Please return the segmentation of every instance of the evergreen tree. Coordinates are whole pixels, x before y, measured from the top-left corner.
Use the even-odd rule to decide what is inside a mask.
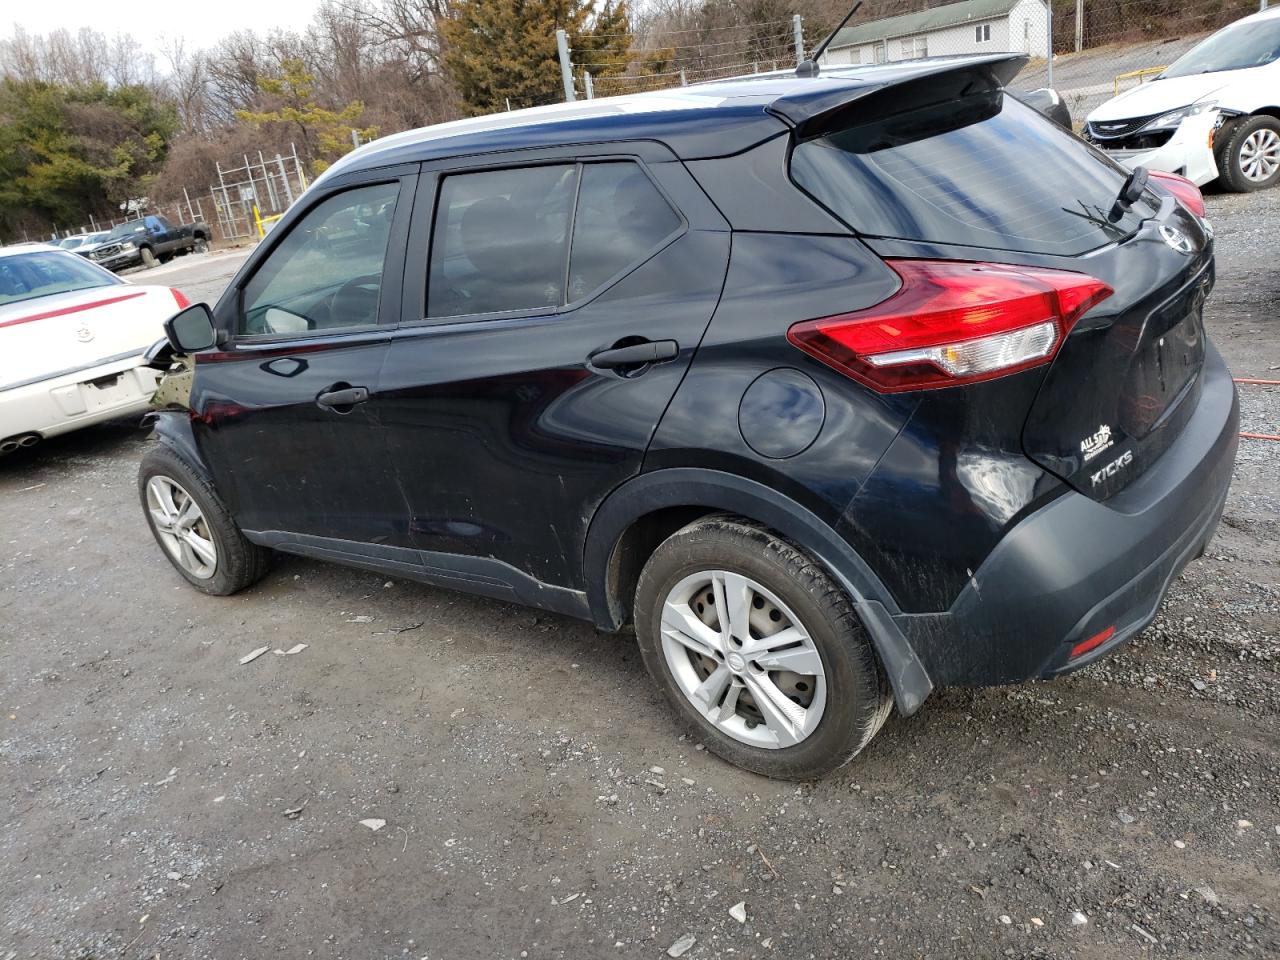
[[[564,29],[568,35],[579,96],[583,68],[604,76],[623,72],[630,58],[631,32],[626,0],[609,0],[597,15],[585,0],[455,0],[450,17],[442,22],[441,31],[445,47],[444,63],[462,99],[464,111],[474,116],[505,109],[509,101],[513,109],[563,100],[563,88],[556,44],[556,29]]]
[[[378,131],[375,127],[359,128],[355,126],[365,111],[364,104],[355,100],[339,110],[328,109],[317,104],[314,94],[315,81],[300,59],[284,58],[279,75],[259,77],[258,84],[260,91],[270,108],[259,111],[241,110],[236,112],[237,119],[257,125],[282,124],[296,132],[301,142],[301,152],[317,174],[327,168],[332,161],[354,148],[351,135],[353,129],[362,142],[374,138]]]

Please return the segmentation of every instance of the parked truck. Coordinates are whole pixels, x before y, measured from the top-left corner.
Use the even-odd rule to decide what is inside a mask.
[[[175,225],[162,216],[148,215],[141,218],[125,222],[113,228],[105,240],[90,253],[90,258],[100,265],[117,272],[123,269],[139,265],[150,268],[177,255],[206,252],[211,234],[207,225],[200,221],[191,224]]]

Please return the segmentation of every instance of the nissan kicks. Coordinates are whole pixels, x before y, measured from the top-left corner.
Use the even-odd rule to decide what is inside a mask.
[[[1057,676],[1108,654],[1151,621],[1170,582],[1214,534],[1231,474],[1238,434],[1235,388],[1200,316],[1214,279],[1213,242],[1197,189],[1180,178],[1128,171],[1004,92],[1024,57],[995,55],[856,67],[812,76],[775,74],[459,121],[377,140],[333,164],[257,248],[214,308],[198,304],[172,317],[151,361],[167,369],[138,483],[146,518],[165,556],[196,589],[230,595],[263,577],[276,550],[544,608],[615,632],[633,624],[644,660],[671,705],[719,756],[769,776],[810,779],[846,763],[870,741],[893,708],[911,715],[938,685],[986,685]]]

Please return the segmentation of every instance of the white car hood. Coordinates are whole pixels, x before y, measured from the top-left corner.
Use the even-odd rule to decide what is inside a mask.
[[[83,368],[127,354],[141,354],[164,334],[162,322],[179,309],[173,293],[169,288],[128,284],[114,284],[0,305],[0,388],[47,377],[57,372]]]
[[[1086,118],[1091,122],[1104,122],[1153,115],[1181,108],[1223,92],[1235,83],[1254,81],[1260,68],[1209,73],[1150,81],[1130,89],[1099,106]]]

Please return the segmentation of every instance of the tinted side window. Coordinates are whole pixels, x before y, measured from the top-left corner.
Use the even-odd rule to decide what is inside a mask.
[[[574,164],[487,171],[449,176],[441,184],[432,243],[428,290],[428,317],[441,317],[554,307],[564,303],[564,284],[570,219],[577,178]]]
[[[625,268],[635,265],[652,253],[660,242],[670,236],[682,224],[680,219],[642,170],[634,162],[587,164],[583,169],[576,214],[570,267],[568,299],[571,303],[588,295]]]
[[[279,245],[271,252],[243,289],[243,306],[237,333],[249,335],[302,333],[312,330],[376,325],[383,267],[400,184],[393,182],[354,189],[327,198],[298,221]]]

